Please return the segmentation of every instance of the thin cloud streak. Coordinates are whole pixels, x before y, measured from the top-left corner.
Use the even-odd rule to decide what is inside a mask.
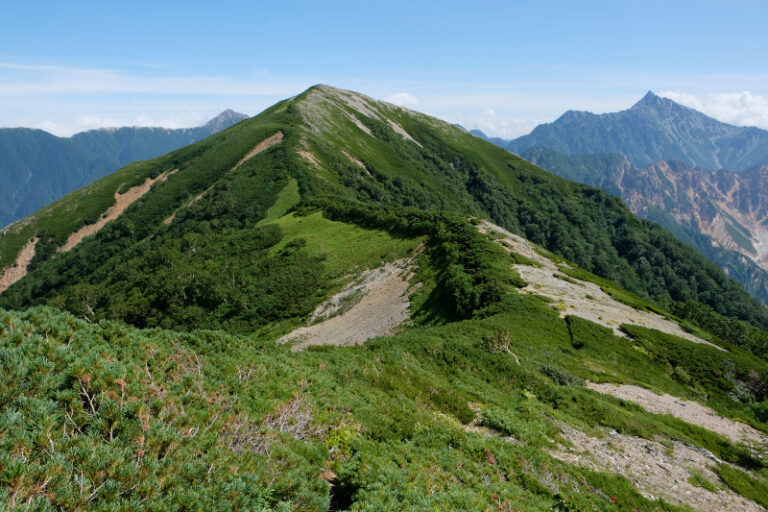
[[[743,76],[703,75],[658,76],[653,74],[619,74],[607,82],[594,77],[589,81],[574,82],[572,78],[559,81],[544,71],[536,81],[524,78],[503,82],[405,80],[325,77],[306,80],[299,78],[278,78],[261,69],[236,75],[166,74],[160,69],[129,70],[26,64],[0,60],[0,126],[25,126],[43,128],[59,135],[70,135],[77,131],[105,126],[131,125],[177,127],[197,125],[225,108],[231,108],[252,115],[279,100],[296,94],[319,81],[352,89],[465,126],[469,129],[479,128],[491,136],[513,138],[527,133],[538,124],[553,121],[568,109],[585,110],[598,113],[627,109],[657,83],[667,84],[666,95],[726,122],[768,127],[768,103],[758,87],[742,93],[712,94],[687,85],[706,82],[711,88],[727,82],[748,84],[768,76],[760,74]]]
[[[193,75],[187,76],[155,76],[132,73],[127,71],[110,69],[25,65],[6,62],[0,62],[0,94],[8,96],[29,96],[67,94],[127,94],[224,95],[283,95],[289,90],[301,90],[305,83],[298,81],[281,81],[264,75],[244,76]]]

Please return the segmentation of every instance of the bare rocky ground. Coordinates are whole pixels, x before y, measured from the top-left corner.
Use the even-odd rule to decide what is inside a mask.
[[[26,244],[24,246],[17,256],[15,264],[5,268],[0,276],[0,294],[13,284],[23,278],[27,273],[27,268],[34,257],[35,253],[35,247],[40,238],[35,237]]]
[[[314,154],[308,151],[302,150],[300,150],[296,152],[310,163],[317,167],[322,167],[320,163]]]
[[[499,234],[497,240],[505,249],[522,255],[538,263],[541,267],[519,264],[514,266],[528,286],[522,289],[522,293],[536,294],[551,298],[562,316],[575,315],[612,329],[618,336],[625,336],[619,325],[626,323],[654,329],[684,338],[695,343],[701,343],[722,349],[701,338],[686,332],[676,323],[666,319],[655,313],[639,310],[615,300],[594,283],[573,278],[562,272],[554,262],[537,252],[532,243],[487,221],[480,226],[482,232]]]
[[[379,268],[365,271],[359,278],[319,306],[312,315],[308,326],[299,328],[276,341],[280,343],[294,342],[292,350],[299,350],[312,345],[331,345],[344,346],[360,344],[371,338],[393,334],[399,326],[409,318],[409,296],[419,285],[411,286],[409,282],[414,259],[410,258],[389,263]]]
[[[595,470],[624,475],[644,495],[652,499],[662,498],[669,502],[688,506],[698,511],[760,511],[764,508],[727,489],[713,470],[714,465],[721,462],[710,453],[674,441],[671,449],[657,442],[610,432],[599,438],[589,436],[566,425],[561,425],[563,438],[573,446],[551,451],[556,458]],[[682,337],[696,343],[712,344],[683,330],[678,324],[654,313],[637,310],[612,298],[596,284],[568,276],[551,260],[540,252],[532,243],[489,222],[484,222],[479,228],[481,232],[492,233],[505,249],[522,255],[536,262],[540,267],[519,264],[514,266],[528,286],[521,291],[551,298],[562,316],[569,314],[581,317],[610,328],[618,335],[625,336],[619,326],[625,323],[639,325]],[[685,401],[670,395],[657,395],[651,391],[637,386],[587,383],[590,389],[637,403],[652,413],[667,414],[720,434],[736,442],[744,442],[761,454],[768,448],[766,435],[749,426],[718,416],[714,411],[695,402]],[[718,487],[718,492],[712,492],[689,483],[693,471]]]
[[[696,402],[683,400],[668,394],[659,395],[650,390],[634,385],[627,385],[601,384],[589,382],[586,387],[595,391],[636,403],[651,413],[670,415],[687,422],[722,435],[734,442],[743,442],[764,453],[768,450],[768,436],[750,426],[718,415],[715,411]]]
[[[573,446],[560,448],[551,452],[553,456],[568,463],[582,466],[594,470],[622,475],[635,485],[639,492],[650,499],[662,498],[667,502],[688,506],[697,511],[708,512],[736,511],[741,512],[764,511],[761,506],[740,496],[726,488],[712,468],[717,461],[707,452],[697,450],[676,441],[671,449],[659,443],[611,431],[599,438],[590,436],[563,424],[561,436]],[[692,475],[693,470],[718,488],[717,493],[693,485],[688,480]]]

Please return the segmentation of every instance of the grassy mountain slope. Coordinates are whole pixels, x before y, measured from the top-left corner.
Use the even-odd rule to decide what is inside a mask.
[[[732,439],[670,415],[657,414],[589,388],[586,381],[638,385],[710,406],[716,414],[768,432],[768,334],[745,322],[725,318],[692,297],[760,326],[760,308],[718,270],[656,226],[636,219],[617,198],[561,179],[441,121],[347,92],[319,85],[213,137],[154,160],[133,164],[12,225],[0,243],[4,267],[33,236],[39,237],[29,274],[1,294],[0,318],[0,358],[7,373],[0,384],[0,501],[8,508],[108,510],[665,510],[693,510],[686,491],[713,506],[745,499],[750,511],[768,503],[764,490],[768,476],[762,445]],[[308,321],[315,309],[366,271],[406,256],[414,258],[409,320],[395,334],[354,347],[322,347],[296,352],[274,340]],[[523,269],[541,271],[534,255],[558,270],[549,277],[586,290],[587,283],[643,315],[655,310],[712,346],[641,326],[629,318],[619,333],[568,312],[521,279]],[[678,491],[596,466],[573,443],[573,432],[631,443],[684,474]],[[122,191],[167,173],[117,218],[67,252],[56,252],[73,232],[99,218]],[[538,247],[526,258],[475,217],[490,217],[575,262]],[[588,271],[621,277],[654,304]],[[701,467],[674,456],[689,450],[708,456]]]
[[[508,142],[505,147],[518,154],[532,147],[544,147],[567,154],[617,153],[625,156],[636,166],[643,167],[663,159],[682,161],[689,166],[713,170],[725,169],[740,172],[768,162],[768,132],[754,127],[739,127],[720,122],[699,112],[649,92],[646,96],[629,109],[620,112],[596,115],[588,112],[569,111],[552,123],[540,125],[529,134]]]
[[[765,363],[731,346],[724,352],[650,330],[627,326],[635,340],[616,337],[606,329],[576,317],[561,318],[540,296],[508,293],[503,310],[480,319],[406,328],[401,334],[355,347],[314,349],[296,353],[273,342],[271,336],[236,336],[217,331],[140,330],[110,321],[90,323],[46,307],[0,314],[0,353],[8,370],[0,388],[3,472],[0,498],[7,506],[99,510],[388,510],[401,509],[480,510],[493,507],[521,510],[688,510],[668,488],[642,486],[616,474],[558,460],[552,453],[572,428],[591,436],[614,435],[641,443],[663,441],[671,452],[685,445],[707,450],[721,460],[722,480],[707,472],[702,485],[716,486],[713,502],[735,489],[759,501],[768,473],[751,448],[670,416],[648,413],[640,407],[585,388],[584,380],[636,384],[709,404],[721,415],[738,418],[766,431],[764,407],[747,408],[741,400],[760,400],[767,377]]]
[[[128,127],[86,131],[67,138],[56,137],[44,131],[22,128],[0,129],[0,209],[0,227],[27,215],[70,192],[137,160],[153,158],[172,150],[201,140],[248,117],[231,111],[226,111],[202,126],[188,129],[175,129]]]

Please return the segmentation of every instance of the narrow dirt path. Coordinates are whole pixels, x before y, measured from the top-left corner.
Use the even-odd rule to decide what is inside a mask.
[[[291,350],[299,350],[312,345],[331,345],[344,346],[360,344],[373,337],[391,335],[409,316],[409,295],[419,287],[409,285],[413,263],[412,258],[390,262],[380,268],[364,272],[359,279],[349,285],[343,291],[318,306],[309,322],[320,320],[312,325],[299,328],[276,341],[280,343],[295,342]],[[345,311],[341,312],[345,305],[353,304]]]
[[[387,121],[391,128],[405,139],[410,141],[414,143],[421,148],[424,147],[417,141],[400,125],[392,120],[387,118]]]
[[[283,141],[284,135],[282,131],[279,131],[260,142],[239,161],[231,170],[235,170],[248,160],[265,150]]]
[[[688,506],[699,512],[756,512],[764,510],[761,506],[727,489],[710,467],[716,462],[707,454],[675,441],[671,450],[659,443],[611,431],[599,439],[564,425],[561,436],[574,445],[568,448],[561,447],[550,452],[552,456],[565,462],[598,471],[621,475],[631,482],[643,496],[653,500],[661,498],[670,503]],[[712,492],[688,482],[693,470],[710,482],[722,488],[717,492]]]
[[[348,158],[350,162],[358,166],[364,173],[370,177],[371,176],[364,163],[360,160],[354,157],[349,153],[344,150],[340,151]]]
[[[65,244],[57,249],[60,252],[68,252],[82,241],[86,237],[96,234],[109,222],[117,218],[130,206],[148,192],[155,183],[159,181],[163,181],[172,174],[179,170],[175,169],[169,172],[167,171],[154,178],[147,178],[144,183],[131,188],[122,194],[115,192],[115,204],[107,209],[101,217],[96,223],[84,226],[69,236]]]
[[[320,163],[314,154],[308,151],[304,150],[298,150],[297,153],[310,163],[317,167],[322,167]]]
[[[24,245],[18,255],[14,265],[6,267],[0,277],[0,293],[2,293],[13,284],[23,278],[27,273],[27,269],[35,254],[35,247],[40,238],[36,237]]]
[[[651,413],[671,415],[681,420],[701,427],[724,436],[734,442],[745,442],[749,444],[757,443],[764,451],[768,451],[768,434],[763,433],[748,425],[719,416],[715,411],[696,402],[683,400],[668,394],[658,395],[652,391],[635,385],[617,385],[605,383],[601,384],[588,382],[587,387],[592,390],[638,404]]]
[[[232,167],[229,171],[234,171],[247,161],[265,150],[283,141],[284,135],[282,131],[279,131],[260,142],[255,146]],[[169,216],[163,220],[164,224],[169,225],[175,218],[177,214],[181,209],[186,208],[198,201],[214,187],[216,183],[214,183],[199,194],[178,208]]]

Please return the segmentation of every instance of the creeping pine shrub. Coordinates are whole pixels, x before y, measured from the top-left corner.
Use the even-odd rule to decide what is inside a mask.
[[[675,366],[672,372],[672,378],[676,381],[682,384],[690,384],[692,379],[686,370],[679,366]]]
[[[490,407],[482,411],[480,418],[481,424],[505,436],[511,436],[534,445],[545,444],[560,431],[547,418],[543,408],[534,400],[524,399],[518,402],[511,403],[509,408]]]
[[[768,399],[766,399],[761,402],[753,404],[752,408],[755,418],[759,421],[766,423],[768,423]]]

